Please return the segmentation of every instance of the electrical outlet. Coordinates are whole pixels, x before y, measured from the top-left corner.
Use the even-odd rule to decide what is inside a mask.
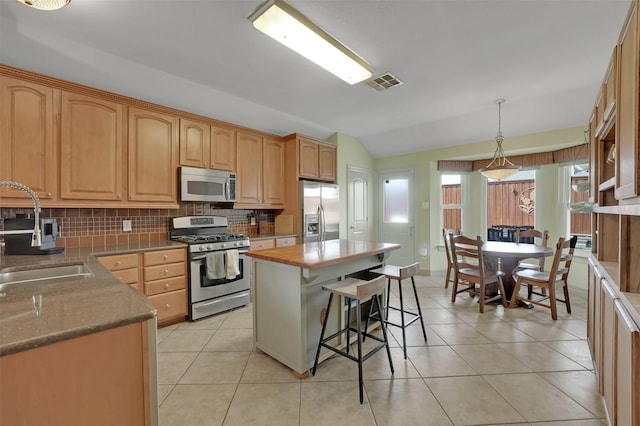
[[[129,232],[132,231],[132,221],[130,220],[123,220],[123,224],[122,224],[124,233],[125,232]]]

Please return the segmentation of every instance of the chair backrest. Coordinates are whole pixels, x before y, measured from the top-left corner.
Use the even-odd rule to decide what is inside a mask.
[[[484,243],[479,235],[475,240],[462,235],[455,236],[450,234],[450,243],[455,272],[459,279],[476,282],[477,279],[484,280],[484,262],[482,248]],[[460,271],[465,270],[464,273]]]
[[[447,259],[448,264],[452,266],[453,266],[453,259],[452,259],[450,243],[449,238],[449,234],[458,235],[460,235],[460,230],[458,229],[447,228],[443,228],[442,232],[445,248]]]
[[[410,265],[399,268],[399,274],[400,280],[405,280],[403,279],[409,278],[415,275],[419,270],[419,263],[417,262]]]
[[[568,239],[563,238],[565,237],[560,237],[556,246],[556,250],[554,254],[553,263],[549,273],[549,277],[550,283],[561,280],[566,280],[568,276],[577,240],[577,236],[575,235]]]
[[[515,233],[515,243],[523,243],[534,244],[536,243],[535,239],[539,239],[540,245],[546,247],[548,243],[549,235],[547,230],[542,231],[531,229],[523,230],[519,228]]]
[[[493,228],[488,228],[487,233],[487,237],[488,241],[502,241],[502,229],[497,228],[495,227],[491,227]]]

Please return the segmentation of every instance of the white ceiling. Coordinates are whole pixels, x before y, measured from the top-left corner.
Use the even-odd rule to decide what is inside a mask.
[[[247,17],[262,0],[72,0],[69,6],[54,12],[35,11],[12,0],[0,0],[0,59],[3,63],[281,135],[297,132],[324,139],[339,131],[359,139],[375,158],[492,139],[497,131],[497,98],[507,99],[501,110],[506,154],[511,136],[585,125],[630,3],[626,0],[293,0],[287,2],[353,49],[376,69],[374,76],[390,71],[405,84],[380,93],[362,83],[351,86],[254,29]]]

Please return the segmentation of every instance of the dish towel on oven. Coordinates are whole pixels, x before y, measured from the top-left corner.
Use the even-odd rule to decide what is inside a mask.
[[[236,276],[240,274],[239,265],[239,255],[238,250],[228,250],[225,252],[226,256],[226,279],[232,279],[236,277]]]
[[[225,278],[226,274],[225,265],[225,252],[213,252],[206,255],[206,274],[208,279],[211,280]]]

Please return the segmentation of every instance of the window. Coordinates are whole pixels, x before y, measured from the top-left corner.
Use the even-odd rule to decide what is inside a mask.
[[[520,171],[509,178],[501,180],[488,179],[487,186],[487,224],[489,228],[496,227],[500,228],[523,227],[529,227],[533,228],[535,224],[535,170]]]
[[[575,203],[588,202],[589,194],[589,185],[587,165],[571,165],[566,167],[570,178],[569,184],[570,188],[568,198],[570,203]],[[577,248],[591,248],[591,216],[588,212],[584,213],[580,213],[572,212],[567,209],[567,227],[570,236],[577,235],[578,237]]]
[[[450,229],[458,229],[462,230],[463,218],[462,214],[463,210],[463,175],[442,174],[441,177],[441,228]]]
[[[384,181],[383,194],[383,221],[386,223],[409,223],[409,179],[388,179]]]

